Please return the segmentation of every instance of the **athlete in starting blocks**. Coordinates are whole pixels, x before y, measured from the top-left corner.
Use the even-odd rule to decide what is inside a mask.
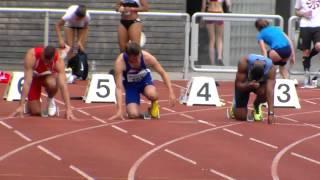
[[[51,46],[45,47],[38,47],[32,48],[27,51],[24,62],[24,82],[19,106],[11,116],[15,116],[20,115],[22,118],[25,111],[29,112],[32,115],[56,116],[58,112],[58,109],[54,99],[54,97],[59,89],[61,93],[66,107],[66,119],[75,119],[71,109],[69,93],[67,88],[65,71],[64,62],[62,58],[61,58],[57,49]],[[40,99],[42,86],[44,88],[48,97],[48,103],[46,111],[41,109],[41,103]],[[27,97],[27,104],[25,102]]]
[[[119,55],[115,62],[115,80],[116,86],[117,112],[114,116],[110,117],[109,120],[118,118],[125,119],[123,115],[122,96],[123,88],[125,92],[126,111],[128,115],[128,118],[143,118],[147,119],[149,117],[139,111],[140,98],[140,94],[142,94],[151,101],[151,106],[148,112],[152,118],[160,118],[160,112],[158,102],[158,94],[152,80],[151,73],[147,67],[153,68],[162,78],[165,84],[169,90],[169,102],[171,106],[175,105],[176,101],[176,97],[173,91],[170,80],[167,74],[163,68],[154,56],[147,52],[141,49],[140,45],[134,42],[129,42],[126,47],[125,52]]]
[[[256,121],[260,121],[263,119],[262,104],[263,103],[267,102],[268,108],[268,123],[272,123],[273,121],[274,114],[273,110],[274,92],[276,69],[272,63],[272,60],[264,56],[260,55],[253,54],[249,54],[248,56],[242,58],[238,64],[238,69],[236,74],[235,85],[235,89],[233,102],[232,107],[228,110],[227,114],[229,118],[238,119],[236,120],[246,121],[248,116],[248,107],[247,107],[250,94],[252,92],[256,94],[256,98],[253,104],[254,109],[249,117],[251,116]]]

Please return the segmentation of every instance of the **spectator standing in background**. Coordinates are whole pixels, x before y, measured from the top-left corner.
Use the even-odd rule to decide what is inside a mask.
[[[222,54],[223,52],[223,38],[224,22],[222,21],[207,21],[206,24],[208,32],[209,38],[209,51],[210,63],[222,66],[224,65],[223,60]],[[220,13],[228,13],[230,12],[231,2],[230,0],[202,0],[202,5],[201,12]],[[217,60],[215,64],[215,61],[215,46],[217,50]]]
[[[91,19],[89,14],[85,5],[71,5],[67,10],[63,17],[56,23],[55,28],[57,35],[60,47],[65,47],[65,45],[67,45],[71,47],[71,49],[68,53],[67,57],[65,58],[68,60],[74,56],[75,54],[74,50],[77,49],[83,52],[85,52],[85,47],[87,39],[89,22]],[[65,40],[62,36],[61,31],[61,27],[64,26],[64,30]]]
[[[309,74],[311,63],[311,58],[317,54],[320,50],[320,2],[315,0],[296,0],[295,8],[295,12],[297,16],[301,17],[300,24],[300,33],[298,43],[298,48],[303,51],[303,58],[302,56],[303,67],[306,74]],[[313,41],[313,48],[311,51],[311,44]],[[308,82],[309,85],[312,82]],[[310,79],[310,77],[307,78]]]
[[[120,12],[121,14],[121,18],[120,23],[118,27],[118,39],[119,47],[121,52],[124,52],[127,44],[130,41],[140,44],[141,35],[143,27],[142,22],[139,17],[138,12],[145,12],[149,10],[149,6],[147,0],[117,0],[116,7],[116,11]]]
[[[293,45],[291,41],[287,35],[280,29],[274,26],[271,26],[267,20],[263,19],[259,19],[255,21],[255,26],[259,33],[258,33],[256,38],[260,47],[262,54],[263,55],[269,57],[272,61],[274,65],[279,65],[280,75],[281,73],[282,78],[288,79],[289,75],[288,71],[286,67],[287,62],[290,58],[290,63],[293,64],[295,63],[295,55]],[[267,51],[265,44],[267,44],[270,48],[271,49]]]

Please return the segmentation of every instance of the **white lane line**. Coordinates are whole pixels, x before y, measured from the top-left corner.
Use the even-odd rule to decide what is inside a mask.
[[[29,142],[32,141],[31,139],[19,131],[18,130],[14,130],[14,134],[15,133],[19,136],[25,140]]]
[[[278,147],[274,145],[264,142],[260,140],[258,140],[254,138],[249,138],[250,140],[255,142],[258,143],[259,143],[268,147],[270,147],[274,149],[278,149]]]
[[[89,175],[78,168],[72,165],[70,165],[69,168],[73,170],[88,180],[94,180],[94,178],[90,176]]]
[[[156,145],[152,142],[141,137],[136,135],[133,135],[131,136],[143,142],[152,146]]]
[[[189,119],[195,119],[195,118],[186,114],[183,113],[178,115],[185,117]]]
[[[310,126],[315,128],[320,129],[320,127],[312,124],[304,123],[305,125]]]
[[[244,122],[236,122],[234,123],[225,125],[218,127],[211,127],[211,128],[185,135],[172,140],[166,142],[162,144],[156,146],[144,154],[134,162],[132,166],[130,168],[128,175],[128,180],[133,180],[135,179],[135,175],[140,165],[153,154],[162,149],[165,147],[183,140],[186,139],[203,134],[220,129],[228,127],[237,125],[244,124]],[[1,156],[0,159],[1,161]]]
[[[198,122],[204,124],[214,127],[216,127],[216,125],[203,120],[198,120]]]
[[[181,159],[194,165],[198,164],[197,163],[197,162],[183,156],[168,149],[165,149],[165,153],[166,152],[176,157]]]
[[[32,147],[41,143],[47,142],[60,138],[76,134],[83,132],[89,131],[95,129],[101,128],[108,127],[112,125],[127,123],[133,122],[135,120],[126,120],[122,121],[119,121],[105,124],[101,124],[83,128],[70,131],[63,133],[62,133],[55,135],[42,139],[31,142],[16,148],[4,154],[0,155],[0,162],[22,151]]]
[[[2,121],[0,121],[0,125],[1,124],[7,128],[10,129],[12,129],[12,126],[11,126],[6,123]]]
[[[242,134],[229,129],[225,128],[223,128],[223,130],[232,134],[242,137],[244,135]]]
[[[285,147],[279,152],[277,153],[272,162],[271,168],[271,172],[272,178],[278,180],[280,179],[278,173],[278,168],[280,160],[287,152],[295,146],[303,142],[317,137],[320,136],[320,133],[319,133],[312,135],[296,141],[289,145]]]
[[[311,104],[315,104],[313,105],[318,104],[309,100],[303,100],[306,102]]]
[[[281,117],[286,116],[284,117],[292,116],[301,115],[308,114],[319,113],[320,111],[318,110],[316,111],[309,111],[305,112],[293,113],[284,115]]]
[[[91,116],[93,119],[102,123],[106,123],[107,122],[95,116]]]
[[[172,85],[173,86],[184,89],[186,89],[186,87],[184,87],[175,83],[171,83]]]
[[[162,107],[162,109],[170,112],[177,112],[173,110],[165,107]]]
[[[213,169],[210,169],[210,172],[215,174],[225,179],[230,180],[235,180],[235,178],[233,178],[224,174]]]
[[[76,110],[83,114],[87,116],[90,116],[90,114],[80,109]]]
[[[124,133],[128,133],[128,131],[121,128],[115,125],[112,125],[111,127],[119,131]]]
[[[278,117],[292,122],[296,122],[296,123],[300,121],[298,121],[288,117],[282,116],[276,116]]]
[[[199,124],[197,122],[188,120],[186,121],[168,121],[168,123],[177,124]]]
[[[300,158],[311,162],[316,164],[320,165],[320,161],[315,160],[305,156],[292,152],[291,151],[291,155],[295,156]]]
[[[59,161],[63,160],[57,155],[52,152],[46,148],[40,145],[37,146],[37,147],[44,152],[55,159]]]

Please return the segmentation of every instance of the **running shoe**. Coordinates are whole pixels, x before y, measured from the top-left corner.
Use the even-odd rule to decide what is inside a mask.
[[[262,103],[261,105],[260,103],[257,109],[255,107],[254,110],[252,112],[253,117],[255,121],[259,121],[263,120]]]
[[[152,101],[151,107],[150,110],[150,114],[152,118],[154,118],[159,119],[160,117],[160,113],[158,101]]]
[[[229,109],[227,109],[227,118],[230,119],[235,119],[234,110],[233,106]]]
[[[55,116],[57,113],[57,108],[54,98],[48,98],[48,116]]]

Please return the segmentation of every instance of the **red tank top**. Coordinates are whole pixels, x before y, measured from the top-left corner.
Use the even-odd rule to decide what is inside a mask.
[[[56,62],[58,61],[59,57],[59,55],[57,51],[55,53],[53,60],[49,64],[45,64],[43,59],[42,56],[42,52],[44,51],[44,47],[35,47],[34,49],[35,59],[35,63],[33,68],[34,70],[34,74],[41,76],[41,75],[45,75],[55,73],[57,72],[55,68]]]

